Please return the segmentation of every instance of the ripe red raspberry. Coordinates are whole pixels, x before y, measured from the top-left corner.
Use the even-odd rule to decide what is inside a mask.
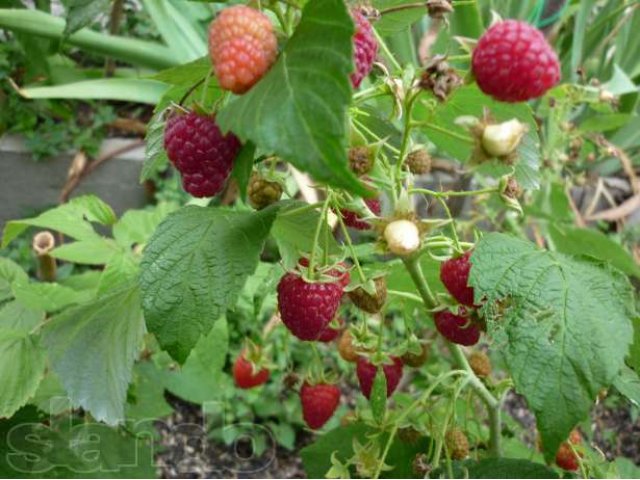
[[[353,45],[355,70],[351,76],[351,81],[354,88],[358,88],[362,81],[371,71],[377,54],[378,46],[372,27],[369,21],[363,13],[357,9],[353,9],[351,13],[355,26],[355,32],[353,38]]]
[[[201,115],[193,112],[182,115],[178,115],[170,118],[167,123],[164,136],[164,145],[168,158],[181,174],[183,187],[185,191],[196,197],[210,197],[219,193],[223,188],[233,166],[234,161],[241,147],[240,141],[231,132],[224,136],[212,117]]]
[[[573,430],[570,435],[568,441],[561,444],[557,452],[555,460],[557,465],[561,468],[568,471],[577,471],[579,467],[579,460],[578,455],[582,458],[582,453],[575,454],[569,444],[578,445],[582,442],[582,438],[580,434],[577,430]]]
[[[470,260],[471,252],[469,251],[457,258],[453,258],[442,263],[440,269],[440,279],[451,295],[460,303],[470,307],[474,307],[474,289],[468,285],[469,276],[471,265]]]
[[[507,20],[497,23],[489,28],[480,39],[472,55],[472,69],[479,87],[485,93],[500,101],[509,102],[522,102],[542,96],[560,80],[560,66],[557,56],[541,32],[527,23],[513,20]]]
[[[368,222],[361,219],[356,212],[349,210],[345,209],[341,209],[340,212],[343,218],[344,223],[348,226],[354,228],[358,230],[367,230],[371,228],[371,226]],[[381,211],[381,206],[380,202],[378,198],[371,199],[365,199],[364,201],[368,208],[376,215],[380,215]]]
[[[344,320],[341,316],[338,320],[339,325],[338,327],[334,327],[330,324],[325,327],[321,332],[317,339],[317,341],[325,343],[329,343],[335,340],[338,336],[343,330],[344,324]]]
[[[244,353],[241,353],[236,360],[233,367],[233,374],[236,385],[240,388],[245,389],[249,389],[260,385],[266,383],[270,376],[269,370],[263,368],[254,373],[254,368],[251,362],[245,358]]]
[[[291,333],[299,339],[308,341],[317,340],[325,328],[334,317],[339,307],[344,287],[339,281],[327,282],[307,282],[299,273],[291,272],[284,275],[277,286],[278,296],[278,305],[282,320]]]
[[[377,371],[377,366],[372,363],[367,359],[363,357],[358,357],[356,373],[358,378],[361,391],[366,398],[370,397],[373,384]],[[403,363],[401,359],[397,357],[391,357],[392,363],[383,365],[382,367],[386,378],[387,388],[387,397],[391,396],[399,384],[403,371]]]
[[[448,340],[454,343],[462,345],[469,346],[476,344],[479,340],[480,336],[480,328],[473,320],[465,316],[458,315],[446,310],[435,313],[434,318],[436,329]]]
[[[269,18],[261,12],[252,8],[242,5],[236,5],[223,10],[215,20],[211,23],[209,31],[209,49],[216,76],[222,89],[231,91],[237,94],[241,94],[247,91],[262,78],[275,60],[277,53],[277,39],[275,35]]]
[[[300,397],[304,422],[312,429],[320,429],[333,416],[340,402],[340,390],[336,385],[323,383],[312,385],[306,381],[301,388],[300,393]]]

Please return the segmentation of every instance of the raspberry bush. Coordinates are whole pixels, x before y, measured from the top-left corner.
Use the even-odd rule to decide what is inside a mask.
[[[557,478],[565,470],[589,477],[613,476],[613,468],[589,440],[589,413],[608,391],[638,404],[640,337],[634,281],[640,278],[640,266],[615,233],[620,211],[582,215],[570,191],[589,175],[590,155],[622,160],[633,200],[638,195],[633,161],[606,136],[608,123],[636,117],[638,91],[626,90],[620,67],[609,84],[584,83],[571,71],[578,65],[562,46],[571,40],[560,23],[554,43],[539,12],[526,21],[512,8],[499,17],[475,1],[381,2],[353,5],[340,0],[310,0],[306,2],[262,2],[216,8],[205,39],[209,54],[153,75],[166,86],[148,127],[142,181],[159,172],[180,177],[188,204],[164,203],[117,217],[108,205],[93,196],[82,196],[33,218],[9,222],[4,228],[3,246],[32,228],[58,232],[65,243],[40,256],[70,266],[45,281],[33,281],[8,258],[0,261],[0,378],[10,391],[0,397],[0,418],[25,414],[26,409],[40,409],[60,392],[71,399],[70,409],[140,438],[147,431],[140,421],[172,412],[164,391],[193,403],[221,410],[207,413],[209,436],[232,443],[249,423],[251,437],[293,448],[298,430],[313,430],[314,440],[300,452],[309,478]],[[504,402],[517,392],[535,417],[537,442],[505,413]],[[232,416],[233,426],[214,427],[214,420]],[[572,23],[585,21],[569,8]],[[45,413],[59,415],[52,402]]]

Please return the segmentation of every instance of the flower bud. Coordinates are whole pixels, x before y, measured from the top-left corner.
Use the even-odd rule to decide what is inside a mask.
[[[489,154],[496,157],[504,157],[510,155],[515,151],[527,129],[525,125],[515,119],[503,123],[491,125],[487,125],[484,130],[482,136],[482,148]]]
[[[406,256],[416,251],[420,246],[420,233],[418,227],[412,222],[408,220],[397,220],[388,224],[384,231],[384,237],[387,243],[388,249],[393,253],[400,256]]]

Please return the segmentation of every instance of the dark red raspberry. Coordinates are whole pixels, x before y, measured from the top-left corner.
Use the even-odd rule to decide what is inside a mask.
[[[524,22],[512,20],[507,20],[495,24],[484,33],[473,52],[472,61],[472,69],[478,85],[482,91],[500,101],[509,102],[522,102],[542,96],[560,80],[560,66],[557,55],[539,30]]]
[[[468,346],[474,345],[479,341],[480,335],[480,328],[471,318],[464,316],[458,315],[446,310],[435,313],[434,318],[435,325],[439,333],[443,335],[448,340],[453,343]]]
[[[277,54],[277,39],[274,33],[272,25],[268,17],[258,10],[242,5],[225,8],[211,24],[209,31],[209,49],[216,76],[222,89],[229,90],[237,94],[244,93],[260,80],[274,62]]]
[[[470,307],[474,307],[474,291],[473,287],[468,286],[468,282],[471,265],[470,261],[471,251],[468,251],[462,256],[448,260],[442,263],[440,269],[440,279],[451,295],[460,303]]]
[[[367,230],[371,228],[371,226],[368,222],[361,219],[356,212],[349,210],[345,209],[341,209],[340,212],[343,218],[345,225],[360,230]],[[365,199],[364,201],[368,208],[376,215],[380,215],[381,211],[381,206],[380,202],[378,198],[371,199]]]
[[[320,429],[332,417],[340,403],[340,391],[337,385],[321,383],[313,385],[305,382],[301,388],[300,395],[303,417],[306,424],[312,429]]]
[[[164,145],[168,158],[180,173],[184,190],[196,197],[208,197],[215,196],[223,189],[241,147],[240,141],[231,132],[224,136],[212,117],[197,114],[193,111],[183,115],[178,115],[170,118],[167,123],[164,136]]]
[[[299,273],[291,272],[283,276],[277,287],[279,311],[283,322],[293,335],[302,340],[312,341],[318,339],[324,329],[335,316],[342,296],[344,287],[339,281],[329,282],[307,282]]]
[[[351,13],[355,26],[355,32],[353,38],[353,45],[355,70],[351,76],[351,81],[354,88],[358,88],[363,80],[371,71],[377,54],[378,46],[371,24],[364,14],[359,9],[353,9]]]
[[[377,366],[372,363],[367,359],[363,357],[359,357],[357,363],[357,367],[356,371],[361,391],[366,398],[370,397],[371,391],[377,370]],[[401,359],[397,357],[391,357],[392,363],[383,365],[383,371],[386,377],[387,389],[387,397],[391,396],[397,387],[402,377],[403,369],[403,363]]]
[[[317,339],[318,342],[328,343],[334,341],[343,330],[344,324],[344,319],[340,317],[338,321],[339,325],[338,327],[334,327],[330,324],[325,327],[321,332]]]
[[[270,376],[269,370],[263,368],[254,373],[254,368],[251,362],[245,358],[244,353],[241,353],[234,364],[233,373],[235,384],[240,388],[245,389],[249,389],[260,385],[266,383]]]

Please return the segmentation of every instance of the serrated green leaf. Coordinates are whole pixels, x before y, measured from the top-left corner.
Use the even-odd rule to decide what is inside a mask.
[[[107,12],[110,4],[109,0],[65,0],[65,8],[67,12],[66,21],[64,32],[64,36],[66,37],[85,27],[90,25],[95,22],[100,15]]]
[[[103,265],[109,262],[112,257],[119,252],[119,248],[113,240],[105,238],[93,238],[64,244],[56,248],[50,252],[51,256],[60,260],[66,261],[79,264],[94,265]]]
[[[0,417],[10,417],[21,407],[25,405],[30,397],[34,394],[44,375],[45,365],[45,355],[39,344],[38,338],[26,332],[2,327],[0,331],[0,384],[4,387],[0,396]]]
[[[153,233],[161,221],[170,213],[176,210],[177,206],[167,203],[163,203],[150,210],[127,210],[113,227],[113,236],[117,243],[125,248],[130,248],[134,245],[146,244]]]
[[[36,307],[35,305],[21,301],[19,298],[5,303],[0,308],[0,328],[10,329],[20,331],[28,332],[45,319],[45,311]]]
[[[155,419],[164,417],[172,413],[173,409],[167,402],[164,395],[163,372],[152,362],[146,361],[137,364],[134,369],[135,398],[128,402],[126,409],[126,417],[127,421],[134,421]]]
[[[113,224],[117,219],[112,209],[105,203],[93,194],[74,198],[70,202],[45,212],[35,218],[11,221],[6,224],[3,235],[2,248],[30,226],[54,230],[62,233],[77,240],[86,240],[100,238],[93,228],[91,222],[107,225]]]
[[[137,286],[129,286],[95,299],[90,303],[70,308],[51,318],[43,329],[44,342],[53,368],[63,384],[74,406],[79,406],[90,412],[98,420],[113,425],[123,421],[127,388],[132,376],[133,363],[137,357],[145,330],[144,320],[140,308],[140,296]]]
[[[242,148],[236,159],[235,158],[232,175],[237,181],[239,191],[242,199],[246,201],[247,195],[247,188],[253,167],[256,148],[252,142],[247,142]]]
[[[116,290],[130,283],[136,282],[139,274],[139,258],[134,256],[131,251],[122,251],[113,256],[104,268],[97,290],[98,295],[108,294],[111,291]]]
[[[381,424],[385,417],[387,397],[387,386],[386,377],[381,366],[380,365],[377,369],[370,395],[369,401],[373,415],[374,420],[380,424]]]
[[[45,376],[39,385],[37,390],[28,403],[34,405],[41,411],[50,415],[58,415],[65,411],[70,411],[72,407],[68,397],[59,379],[55,373],[50,371]]]
[[[13,289],[16,299],[32,308],[36,308],[48,312],[53,312],[58,311],[68,306],[88,302],[95,296],[95,289],[87,288],[81,290],[77,290],[57,283],[49,282],[17,282],[13,285]]]
[[[230,130],[244,141],[250,140],[262,150],[272,152],[302,170],[310,173],[316,180],[366,196],[371,195],[348,168],[346,153],[346,113],[351,97],[349,74],[353,70],[352,55],[353,23],[342,0],[311,0],[306,4],[299,24],[276,63],[259,83],[247,93],[232,102],[218,114],[217,119],[224,131]]]
[[[627,366],[623,366],[622,370],[614,382],[613,385],[618,391],[633,403],[636,407],[640,407],[640,378],[636,372]]]
[[[579,228],[567,226],[551,224],[548,228],[549,234],[553,242],[555,249],[560,252],[575,255],[588,255],[601,260],[608,262],[612,265],[628,275],[632,275],[640,278],[640,268],[635,262],[634,258],[619,244],[615,242],[606,235],[596,230]]]
[[[634,334],[633,338],[633,342],[630,348],[628,360],[628,364],[637,372],[640,372],[640,316],[633,319]]]
[[[179,371],[166,372],[164,382],[166,388],[174,394],[190,402],[201,404],[208,401],[219,399],[221,395],[221,373],[224,366],[227,354],[229,338],[228,328],[226,319],[222,317],[215,324],[209,333],[200,339]]]
[[[560,443],[565,440],[576,423],[586,417],[599,391],[612,383],[623,364],[632,335],[631,320],[634,316],[632,291],[627,278],[617,271],[595,262],[571,257],[559,253],[542,251],[529,242],[506,235],[494,233],[486,236],[479,242],[471,258],[472,266],[469,282],[474,287],[477,300],[486,299],[484,310],[489,317],[489,331],[499,345],[518,392],[525,396],[536,417],[547,461],[552,459]],[[503,313],[496,319],[496,304],[502,302]]]
[[[155,334],[161,346],[180,362],[184,362],[200,337],[208,332],[219,317],[234,303],[246,279],[256,268],[262,247],[277,213],[279,204],[255,213],[239,212],[223,209],[188,206],[169,215],[160,225],[145,248],[140,278],[145,316],[149,330]]]
[[[165,116],[166,112],[166,107],[156,111],[148,124],[145,139],[145,158],[140,176],[140,182],[150,179],[155,173],[163,169],[168,163],[168,158],[164,148],[164,132],[166,124]]]
[[[0,258],[0,302],[13,298],[12,285],[15,281],[20,281],[24,282],[28,281],[28,275],[21,267],[11,260],[7,258]]]
[[[149,78],[169,84],[177,86],[191,86],[204,79],[212,68],[211,60],[208,55],[182,65],[177,66],[161,71],[150,76]],[[216,82],[213,76],[210,81]]]
[[[314,236],[320,216],[320,211],[304,209],[308,204],[301,201],[284,202],[275,221],[271,232],[277,243],[285,267],[292,267],[296,265],[301,255],[310,253],[312,249]],[[329,235],[328,252],[331,255],[340,253],[340,248],[333,235]],[[326,238],[324,229],[329,227],[324,225],[320,238]],[[324,250],[324,241],[318,245],[320,252]]]
[[[528,479],[554,479],[559,477],[556,471],[542,464],[522,459],[500,458],[493,458],[477,461],[467,461],[462,465],[467,471],[468,476],[455,478],[501,479],[509,479],[513,478]]]
[[[521,187],[527,189],[535,189],[539,187],[539,175],[540,157],[538,128],[530,107],[526,103],[512,104],[497,101],[483,94],[475,84],[458,88],[445,103],[437,103],[431,98],[425,95],[417,102],[412,115],[417,121],[424,122],[423,131],[432,142],[442,151],[463,162],[468,161],[476,142],[467,129],[456,123],[456,119],[462,116],[474,116],[481,119],[486,107],[496,122],[504,122],[515,118],[528,126],[528,130],[517,150],[518,155],[514,174]],[[494,161],[481,166],[480,170],[498,178],[510,172],[511,167]]]

